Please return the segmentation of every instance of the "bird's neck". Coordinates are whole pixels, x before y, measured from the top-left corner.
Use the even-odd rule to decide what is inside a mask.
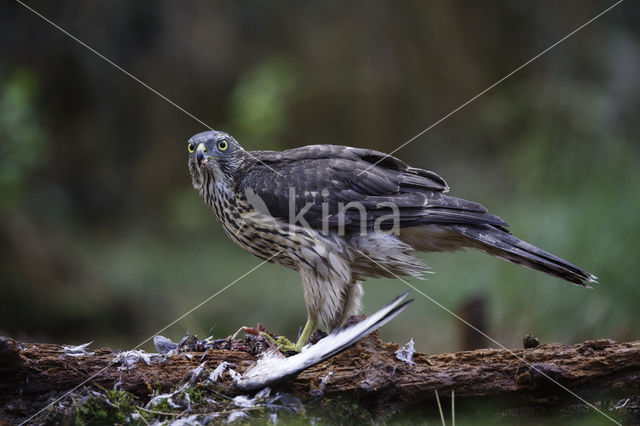
[[[235,201],[235,193],[233,189],[233,182],[227,176],[219,176],[212,173],[203,174],[203,182],[200,188],[200,193],[206,203],[215,214],[219,221],[223,221],[225,208],[227,206]]]

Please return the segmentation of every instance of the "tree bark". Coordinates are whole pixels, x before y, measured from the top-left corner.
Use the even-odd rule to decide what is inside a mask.
[[[376,331],[340,354],[301,373],[295,378],[278,386],[278,391],[291,393],[306,400],[346,395],[379,412],[396,412],[401,409],[418,407],[434,399],[436,390],[447,398],[454,390],[456,401],[477,402],[492,400],[508,406],[553,406],[581,403],[570,391],[588,400],[638,396],[640,392],[640,341],[619,343],[611,340],[586,341],[575,345],[546,344],[530,349],[517,350],[487,349],[435,355],[415,353],[412,365],[395,357],[399,346],[393,343],[383,343]],[[256,356],[248,352],[246,342],[232,345],[246,350],[210,350],[206,352],[182,352],[168,357],[154,356],[149,364],[142,360],[127,368],[113,361],[118,353],[110,349],[88,350],[92,355],[68,356],[61,345],[24,343],[8,338],[0,338],[0,407],[5,418],[23,418],[39,409],[45,400],[82,384],[110,389],[117,386],[144,399],[155,389],[170,390],[189,378],[191,372],[205,361],[204,377],[223,361],[234,364],[239,374],[256,360]],[[219,384],[231,385],[230,375],[224,374]]]

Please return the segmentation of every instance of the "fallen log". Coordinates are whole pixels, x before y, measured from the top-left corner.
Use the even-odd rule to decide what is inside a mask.
[[[491,400],[505,407],[556,407],[583,403],[576,396],[592,401],[640,396],[640,341],[622,343],[604,339],[584,342],[573,345],[545,344],[533,348],[516,350],[488,349],[433,355],[415,353],[411,361],[398,359],[396,353],[400,348],[397,344],[382,342],[375,331],[348,350],[302,372],[296,377],[278,386],[277,391],[290,393],[308,403],[323,399],[348,396],[373,413],[387,416],[405,409],[416,409],[428,405],[432,411],[436,391],[447,398],[454,390],[458,408],[466,404]],[[237,349],[216,349],[203,352],[180,352],[170,355],[142,354],[127,361],[115,351],[107,348],[75,351],[60,345],[24,343],[0,336],[0,416],[11,421],[24,420],[55,398],[80,385],[108,389],[118,388],[132,393],[144,401],[149,399],[153,391],[174,389],[186,380],[203,380],[206,374],[193,378],[193,371],[203,366],[199,372],[213,370],[224,361],[233,365],[237,373],[242,373],[257,360],[256,346],[250,335],[227,346]],[[228,387],[228,393],[235,396],[240,391],[231,389],[232,379],[227,373],[218,380],[217,386]]]

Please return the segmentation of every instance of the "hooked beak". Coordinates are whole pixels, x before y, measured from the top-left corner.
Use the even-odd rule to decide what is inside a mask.
[[[197,148],[196,155],[196,159],[199,166],[201,166],[207,162],[205,161],[207,161],[205,156],[206,148],[203,143],[200,143]]]

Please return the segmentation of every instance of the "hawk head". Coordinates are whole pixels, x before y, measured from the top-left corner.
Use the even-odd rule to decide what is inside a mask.
[[[235,172],[244,159],[245,151],[231,135],[220,131],[206,131],[195,135],[188,140],[187,148],[189,155],[188,163],[194,186],[198,190],[202,183],[204,175],[209,175],[216,181],[223,182],[227,182],[231,180]]]

